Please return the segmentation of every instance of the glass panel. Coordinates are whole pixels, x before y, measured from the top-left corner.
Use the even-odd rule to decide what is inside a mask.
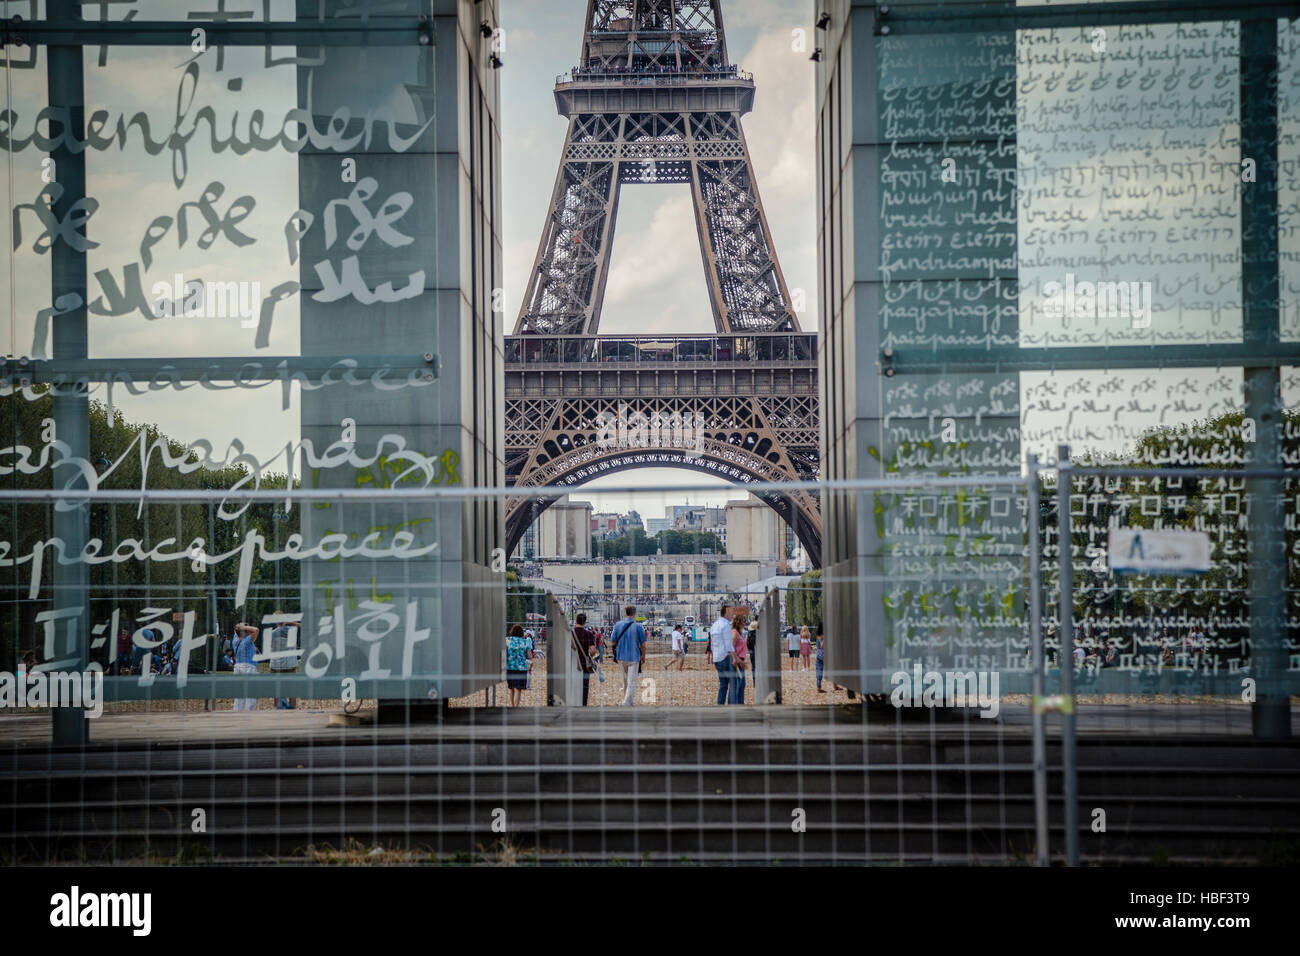
[[[1239,60],[1239,26],[1232,22],[1020,31],[1017,36],[1017,157],[1021,343],[1024,347],[1233,342],[1241,340]]]
[[[1278,123],[1279,127],[1278,150],[1279,172],[1278,178],[1280,281],[1280,316],[1282,341],[1300,341],[1300,20],[1281,20],[1278,24],[1279,37],[1278,48]]]

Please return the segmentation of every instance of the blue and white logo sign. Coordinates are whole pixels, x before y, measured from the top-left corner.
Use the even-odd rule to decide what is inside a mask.
[[[1209,536],[1205,532],[1138,529],[1112,529],[1109,533],[1108,555],[1111,571],[1116,574],[1193,574],[1209,571],[1211,551]]]

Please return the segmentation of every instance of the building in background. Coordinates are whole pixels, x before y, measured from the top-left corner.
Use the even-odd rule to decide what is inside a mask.
[[[719,540],[723,553],[727,548],[727,512],[725,506],[674,506],[672,529],[684,532],[713,534]]]
[[[618,516],[617,527],[617,534],[622,535],[630,533],[634,529],[644,531],[645,529],[643,521],[638,512],[634,510],[627,514]]]
[[[556,560],[523,568],[528,583],[544,588],[569,601],[585,601],[583,607],[596,611],[596,621],[615,622],[621,617],[623,604],[632,603],[651,618],[665,617],[677,621],[688,613],[711,621],[718,601],[736,595],[753,593],[755,582],[773,579],[779,573],[774,561],[737,560],[723,555],[698,555],[661,555],[607,560]]]
[[[786,544],[785,523],[772,508],[751,495],[745,500],[728,502],[725,508],[725,543],[728,556],[739,559],[751,559],[768,562],[778,562],[785,557]]]
[[[539,517],[527,530],[512,555],[513,560],[587,559],[591,557],[593,509],[589,502],[575,502],[564,496]]]
[[[663,518],[649,518],[645,519],[646,531],[647,535],[652,537],[663,531],[668,530],[673,526],[670,518],[665,517]]]
[[[607,539],[619,535],[619,526],[620,516],[616,513],[597,513],[592,516],[590,525],[592,536],[598,539]]]

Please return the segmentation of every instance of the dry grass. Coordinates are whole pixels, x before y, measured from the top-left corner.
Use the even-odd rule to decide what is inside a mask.
[[[310,845],[302,850],[301,854],[306,862],[319,865],[344,866],[373,866],[406,865],[430,861],[428,852],[370,846],[351,838],[345,847],[338,849],[328,845]]]
[[[298,853],[296,858],[311,865],[332,866],[403,866],[444,863],[480,866],[514,866],[536,864],[541,857],[538,852],[516,844],[507,837],[488,847],[480,846],[474,854],[457,854],[441,859],[426,850],[387,847],[367,844],[351,838],[343,848],[336,848],[330,845],[310,845]]]

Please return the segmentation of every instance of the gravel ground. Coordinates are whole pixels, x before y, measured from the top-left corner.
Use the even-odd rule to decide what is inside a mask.
[[[183,712],[203,712],[207,701],[190,699],[182,701],[147,701],[143,700],[106,702],[104,706],[104,714]],[[295,709],[309,711],[342,711],[342,705],[339,699],[304,699],[298,698]],[[257,710],[274,710],[275,699],[257,699]],[[233,710],[233,699],[217,699],[215,710]],[[361,710],[375,709],[376,704],[374,700],[358,701]],[[354,711],[359,708],[353,704],[349,709]]]
[[[664,653],[650,653],[640,680],[639,705],[692,706],[716,706],[717,674],[708,659],[707,649],[696,646],[687,658],[684,669],[663,670],[671,655]],[[783,697],[786,704],[825,705],[850,703],[847,692],[834,689],[828,680],[823,682],[824,694],[816,693],[814,669],[789,671],[787,658],[782,658]],[[1204,695],[1080,694],[1076,698],[1081,705],[1116,704],[1191,704],[1231,706],[1243,703],[1236,697],[1226,698]],[[206,700],[176,701],[133,701],[105,702],[105,714],[189,712],[204,712]],[[619,706],[625,692],[622,675],[617,663],[610,662],[604,667],[605,681],[600,683],[593,674],[590,686],[590,705]],[[546,660],[540,657],[534,664],[530,689],[524,692],[522,707],[545,707]],[[343,708],[337,699],[298,699],[297,709],[304,711],[338,712]],[[451,699],[450,707],[485,707],[483,691],[467,697]],[[495,706],[506,706],[509,700],[504,680],[496,685]],[[1030,704],[1028,696],[1009,694],[1002,697],[1003,704]],[[751,673],[746,673],[745,704],[755,704]],[[349,710],[374,710],[377,701],[361,700]],[[233,699],[217,699],[216,711],[233,711]],[[275,700],[270,698],[257,700],[257,710],[274,710]],[[1300,697],[1292,697],[1292,705],[1300,705]],[[10,713],[39,712],[30,708]]]
[[[672,655],[648,653],[645,670],[639,678],[640,690],[636,705],[691,706],[715,705],[718,685],[717,675],[703,648],[695,648],[687,658],[683,669],[664,670]],[[805,671],[783,671],[783,703],[810,705],[848,703],[846,691],[835,691],[827,680],[823,682],[823,694],[816,693],[815,671],[811,667]],[[593,675],[590,685],[590,706],[613,706],[621,704],[625,687],[621,670],[617,664],[610,663],[603,668],[606,680],[602,683]],[[546,659],[539,659],[534,664],[530,688],[523,693],[522,707],[545,707]],[[484,707],[484,695],[481,691],[471,696],[451,700],[451,707]],[[504,707],[508,701],[506,684],[503,680],[496,685],[496,704]],[[752,680],[746,672],[745,704],[755,704]]]

